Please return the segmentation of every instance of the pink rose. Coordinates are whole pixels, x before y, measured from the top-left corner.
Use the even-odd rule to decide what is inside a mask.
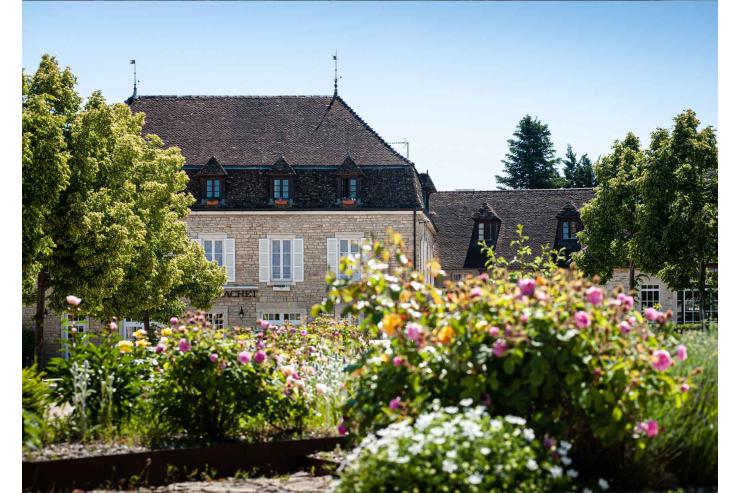
[[[109,326],[110,330],[114,331],[118,329],[117,323],[113,321],[112,320],[109,324]]]
[[[304,329],[300,331],[300,335],[305,337],[306,335],[307,337],[307,331]]]
[[[617,297],[617,298],[621,305],[625,307],[625,309],[629,310],[633,309],[634,303],[634,298],[631,296],[627,295],[623,293],[619,293]]]
[[[579,329],[583,329],[589,326],[591,322],[589,317],[587,313],[583,311],[578,311],[574,316],[575,321],[576,325]]]
[[[348,432],[348,430],[346,426],[343,420],[343,422],[338,425],[337,430],[340,436],[343,436],[347,434]]]
[[[158,343],[155,348],[155,352],[158,353],[162,353],[164,352],[166,348],[165,344],[161,343]]]
[[[505,353],[507,349],[507,345],[506,341],[502,339],[497,339],[499,340],[496,340],[493,347],[492,352],[496,357],[501,358]]]
[[[668,351],[664,350],[657,350],[653,352],[653,359],[652,366],[658,371],[665,371],[674,363]]]
[[[475,288],[471,289],[470,294],[471,298],[476,298],[481,296],[483,291],[482,290],[480,287],[473,287]]]
[[[391,400],[389,404],[389,408],[392,410],[396,410],[400,408],[401,406],[401,400],[400,396],[397,396],[397,397]]]
[[[262,330],[267,330],[270,324],[269,323],[267,320],[261,320],[260,319],[259,324]]]
[[[686,393],[690,390],[690,388],[689,384],[685,383],[683,384],[682,384],[680,388],[681,392]]]
[[[178,324],[179,320],[178,318],[173,316],[170,320],[170,323],[174,326]]]
[[[536,280],[529,278],[525,278],[518,281],[518,286],[521,294],[525,296],[529,296],[533,294],[535,290],[536,284]]]
[[[66,300],[67,304],[74,306],[78,306],[81,302],[81,299],[73,295],[67,295]]]
[[[685,361],[687,358],[687,348],[682,344],[677,347],[676,354],[676,358],[680,361]]]
[[[659,431],[659,426],[656,420],[650,420],[639,423],[639,430],[644,433],[650,438],[656,437]]]
[[[489,329],[489,335],[491,335],[493,337],[498,337],[500,330],[498,327],[494,326]]]
[[[622,321],[619,325],[620,331],[623,335],[625,335],[630,333],[632,328],[630,324],[626,321]]]
[[[191,350],[192,348],[191,346],[186,339],[185,340],[184,338],[179,341],[178,346],[180,352],[185,353]]]
[[[603,300],[603,293],[601,289],[595,286],[591,286],[586,292],[586,298],[587,302],[593,305],[599,305]]]
[[[214,363],[215,363],[218,361],[218,357],[217,353],[211,353],[209,357],[210,361]]]
[[[488,274],[484,272],[485,273],[481,273],[478,277],[481,281],[486,282],[490,279],[489,278]]]
[[[248,364],[251,359],[249,352],[245,351],[243,351],[238,354],[237,359],[239,363],[244,364]],[[255,354],[255,358],[256,360],[256,356]]]
[[[393,365],[396,367],[398,367],[402,365],[404,361],[403,357],[399,356],[395,356],[393,359]]]
[[[528,315],[524,314],[523,313],[520,317],[520,320],[522,324],[527,324],[529,320],[529,319]]]
[[[652,307],[648,307],[650,308],[645,309],[644,314],[645,318],[649,321],[655,321],[659,318],[661,313],[657,310],[656,310]]]
[[[406,327],[406,336],[411,340],[418,343],[421,338],[422,330],[421,326],[415,323],[408,323]]]
[[[259,364],[265,361],[266,357],[266,353],[262,350],[258,350],[254,355],[254,362]]]

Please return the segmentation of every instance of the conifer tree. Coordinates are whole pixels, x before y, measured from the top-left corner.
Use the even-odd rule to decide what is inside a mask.
[[[547,125],[527,114],[518,124],[513,139],[508,139],[509,150],[503,163],[505,176],[496,176],[497,183],[503,185],[498,188],[526,189],[543,188],[557,188],[559,176],[556,167],[555,149],[550,139],[551,135]]]

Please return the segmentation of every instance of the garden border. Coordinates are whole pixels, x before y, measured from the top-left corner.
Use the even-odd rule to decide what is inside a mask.
[[[23,491],[56,491],[76,488],[150,486],[157,486],[184,479],[195,471],[195,475],[214,470],[218,477],[232,476],[241,470],[248,473],[271,474],[283,474],[318,465],[306,456],[317,451],[327,451],[347,444],[347,437],[328,437],[301,440],[253,443],[228,443],[202,447],[175,449],[164,449],[142,452],[42,461],[23,461],[22,466]]]

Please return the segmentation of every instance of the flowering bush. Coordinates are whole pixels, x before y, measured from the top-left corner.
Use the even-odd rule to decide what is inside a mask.
[[[638,446],[644,446],[650,439],[651,431],[640,424],[653,418],[645,413],[652,400],[682,402],[687,397],[680,388],[689,378],[670,376],[665,370],[677,363],[677,342],[667,334],[653,332],[640,313],[634,310],[634,299],[618,291],[609,296],[575,269],[560,269],[545,255],[526,263],[528,249],[520,248],[516,266],[502,264],[492,253],[489,272],[454,283],[448,283],[443,290],[425,283],[422,275],[411,269],[399,234],[391,234],[391,246],[387,250],[380,242],[364,246],[364,278],[358,282],[336,281],[321,309],[329,309],[336,303],[349,303],[347,311],[362,316],[365,330],[386,335],[390,345],[374,348],[348,369],[350,398],[344,408],[343,429],[362,435],[408,417],[418,417],[435,398],[447,406],[467,397],[487,408],[492,415],[517,415],[526,417],[536,431],[574,441],[583,461],[593,471],[601,464],[616,465],[618,461],[606,461],[599,451],[618,452],[620,460],[634,435]],[[661,312],[655,323],[665,322],[671,314]]]
[[[130,351],[123,353],[119,350],[120,338],[114,321],[95,336],[88,334],[79,334],[71,329],[67,343],[68,358],[53,358],[47,368],[49,375],[57,379],[55,400],[60,403],[67,403],[73,406],[72,435],[81,437],[89,433],[94,433],[102,428],[116,428],[131,418],[146,382],[150,377],[157,362],[141,345]]]
[[[201,314],[187,317],[189,323],[181,325],[175,318],[171,327],[161,329],[159,341],[155,348],[161,370],[156,373],[148,398],[151,414],[161,432],[218,438],[241,436],[245,432],[260,433],[266,431],[288,434],[304,431],[310,414],[314,414],[314,422],[335,426],[339,414],[325,403],[339,392],[339,381],[330,371],[341,377],[341,368],[336,368],[337,357],[342,358],[341,346],[354,347],[358,342],[348,343],[350,331],[346,328],[326,323],[300,327],[277,327],[264,322],[256,329],[246,328],[212,329]]]
[[[483,406],[469,407],[473,399],[466,399],[457,406],[440,407],[437,400],[429,412],[419,415],[415,421],[404,419],[365,437],[348,455],[340,467],[341,479],[335,489],[336,493],[354,493],[388,491],[424,491],[492,492],[497,491],[531,493],[571,491],[571,480],[579,475],[574,469],[568,467],[571,461],[567,454],[571,444],[562,441],[559,447],[552,440],[545,445],[535,438],[534,430],[526,427],[526,421],[518,417],[490,418]]]

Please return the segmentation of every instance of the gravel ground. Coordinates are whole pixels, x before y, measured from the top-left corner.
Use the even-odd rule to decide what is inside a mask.
[[[144,493],[161,493],[168,492],[193,493],[328,493],[333,476],[312,476],[305,472],[300,472],[292,475],[273,478],[260,478],[238,479],[231,478],[215,481],[188,482],[174,483],[166,486],[149,489],[145,488],[130,490]],[[109,492],[112,490],[94,490],[99,493]]]
[[[31,451],[27,451],[23,453],[23,460],[28,461],[59,460],[57,459],[79,458],[91,456],[110,455],[137,452],[142,452],[148,450],[146,447],[134,446],[121,443],[101,442],[94,442],[84,443],[70,442],[68,443],[62,443],[50,444],[39,450]]]

